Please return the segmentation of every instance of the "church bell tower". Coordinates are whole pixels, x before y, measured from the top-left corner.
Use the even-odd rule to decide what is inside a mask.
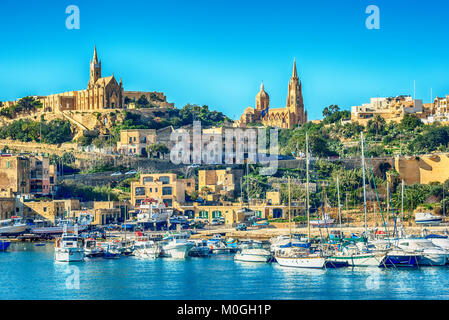
[[[96,45],[95,47],[93,56],[93,60],[90,63],[90,76],[89,85],[91,85],[95,84],[98,79],[101,78],[101,60],[99,63],[98,59]]]

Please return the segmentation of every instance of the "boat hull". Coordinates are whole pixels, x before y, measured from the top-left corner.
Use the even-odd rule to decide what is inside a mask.
[[[55,251],[55,260],[59,262],[78,262],[83,261],[84,257],[84,250],[81,248],[56,248]]]
[[[6,251],[9,247],[11,243],[12,242],[6,241],[0,241],[0,252],[2,251]]]
[[[385,255],[379,256],[372,254],[360,254],[362,255],[340,256],[332,256],[327,258],[326,260],[330,262],[347,262],[349,266],[358,267],[369,267],[374,266],[378,267],[382,261],[384,259]]]
[[[0,235],[6,236],[10,236],[17,235],[21,234],[25,232],[28,226],[24,224],[25,225],[14,225],[10,226],[0,227]]]
[[[265,263],[270,261],[271,259],[271,253],[267,252],[262,252],[258,251],[256,252],[247,251],[243,250],[242,252],[238,252],[234,257],[235,261],[253,262],[261,262]]]
[[[325,259],[321,257],[310,257],[298,258],[276,257],[276,261],[277,261],[279,265],[287,267],[304,268],[322,269],[325,265]]]
[[[167,244],[163,249],[165,255],[172,258],[179,259],[185,259],[188,255],[188,253],[193,246],[193,244],[185,243],[178,243],[174,244]]]
[[[381,262],[380,267],[417,267],[420,263],[421,257],[416,255],[405,255],[391,254],[387,254],[383,261]]]

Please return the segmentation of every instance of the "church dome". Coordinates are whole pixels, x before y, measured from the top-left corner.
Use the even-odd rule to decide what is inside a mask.
[[[268,93],[265,92],[263,82],[262,82],[259,93],[256,96],[256,109],[260,111],[261,110],[268,108],[269,104],[269,97]]]
[[[256,96],[256,99],[265,98],[265,99],[269,99],[269,97],[268,93],[266,93],[264,89],[264,86],[263,81],[260,88],[260,90]]]

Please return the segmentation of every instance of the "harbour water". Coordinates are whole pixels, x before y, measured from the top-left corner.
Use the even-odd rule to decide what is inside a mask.
[[[206,258],[189,258],[185,260],[177,260],[161,258],[154,260],[140,260],[134,257],[124,257],[110,260],[99,258],[79,263],[59,263],[54,261],[54,253],[53,242],[41,247],[28,243],[16,243],[11,245],[9,252],[0,252],[0,299],[162,299],[166,300],[181,299],[209,299],[213,300],[236,299],[409,299],[449,299],[449,267],[421,267],[417,269],[388,269],[372,268],[312,270],[287,268],[275,264],[235,262],[232,256],[218,256]]]

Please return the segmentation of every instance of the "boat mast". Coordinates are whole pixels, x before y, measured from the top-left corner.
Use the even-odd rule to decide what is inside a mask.
[[[340,197],[339,180],[339,176],[337,176],[337,189],[338,205],[339,222],[340,228],[340,237],[342,234],[342,228],[341,211]]]
[[[403,226],[403,222],[404,208],[404,181],[402,178],[401,189],[401,226]]]
[[[292,241],[291,223],[291,198],[290,181],[290,176],[288,176],[288,195],[289,199],[288,202],[289,220],[289,235],[290,245]]]
[[[310,213],[309,206],[310,208],[309,201],[310,201],[309,196],[309,161],[308,142],[308,134],[306,131],[306,206],[307,214],[308,234],[308,238],[310,242],[311,233],[310,226]]]
[[[365,236],[367,236],[367,214],[366,195],[365,175],[365,164],[364,145],[364,141],[363,132],[361,132],[361,145],[362,159],[362,163],[363,183],[363,187],[364,207],[364,222]]]

